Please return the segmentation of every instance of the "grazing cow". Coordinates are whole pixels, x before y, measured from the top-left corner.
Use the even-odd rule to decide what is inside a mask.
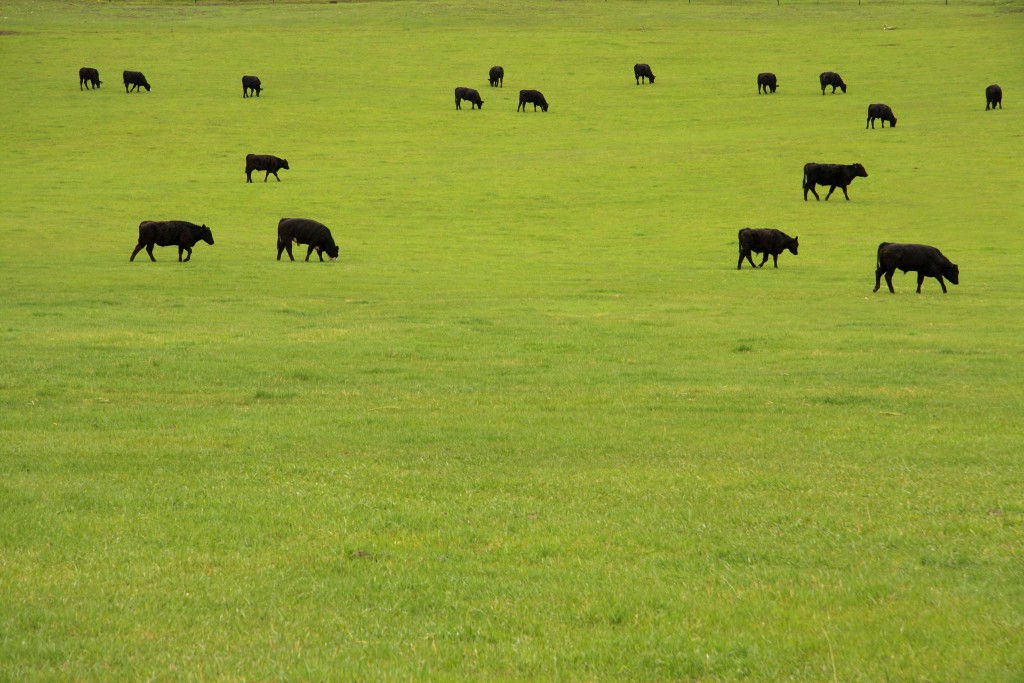
[[[181,263],[183,251],[188,253],[183,262],[189,261],[192,254],[192,247],[199,241],[204,241],[212,246],[214,242],[211,230],[205,224],[200,226],[186,221],[170,220],[172,221],[142,221],[139,225],[139,235],[138,242],[129,260],[133,261],[139,251],[145,248],[151,260],[155,261],[153,250],[154,246],[178,246],[179,257]]]
[[[521,108],[525,113],[525,105],[531,103],[534,105],[534,111],[536,111],[538,105],[542,107],[542,111],[547,112],[549,107],[544,95],[540,91],[534,90],[520,90],[519,97],[519,103],[517,107],[518,112]]]
[[[314,220],[302,218],[282,218],[278,224],[277,260],[281,259],[282,252],[286,250],[290,259],[294,261],[292,250],[292,243],[309,245],[305,261],[309,261],[310,256],[315,248],[322,263],[324,251],[332,261],[336,261],[339,255],[339,248],[335,243],[329,229],[324,225]]]
[[[956,286],[959,281],[959,269],[935,247],[919,244],[902,244],[882,242],[877,251],[875,292],[879,291],[881,278],[884,273],[890,293],[894,293],[892,278],[894,271],[898,269],[904,272],[917,271],[917,294],[921,293],[921,287],[925,277],[933,277],[937,279],[944,294],[948,292],[943,279],[947,279]]]
[[[243,98],[249,97],[249,91],[254,92],[256,97],[259,97],[262,88],[260,79],[258,77],[249,75],[243,75],[242,79],[243,91]]]
[[[803,176],[803,186],[804,200],[807,201],[808,190],[815,195],[816,200],[821,200],[815,189],[815,185],[830,185],[831,189],[826,196],[826,202],[837,187],[841,187],[847,200],[849,200],[847,187],[855,177],[869,177],[863,165],[859,163],[846,165],[842,164],[826,164],[808,163],[804,165]]]
[[[100,87],[101,83],[97,68],[82,67],[79,71],[80,83],[80,91],[85,85],[85,89],[90,89],[90,83],[93,89]]]
[[[503,87],[503,82],[504,70],[502,66],[495,65],[489,71],[488,81],[491,87]]]
[[[251,173],[254,171],[265,171],[265,183],[270,175],[272,172],[280,183],[278,172],[280,169],[291,170],[287,160],[271,155],[267,155],[247,154],[245,171],[247,176],[247,182],[251,184]]]
[[[482,109],[483,102],[478,91],[474,89],[466,87],[456,87],[454,92],[455,96],[455,105],[457,110],[461,110],[461,100],[471,101],[471,108],[478,108]]]
[[[871,104],[868,106],[866,129],[870,123],[871,128],[874,129],[874,123],[876,118],[881,119],[881,126],[883,129],[887,120],[892,128],[896,126],[897,120],[890,107],[884,104]]]
[[[655,77],[648,63],[634,64],[634,73],[637,85],[641,84],[645,79],[651,83],[655,83]]]
[[[822,72],[819,77],[822,93],[824,96],[826,87],[831,86],[832,88],[832,94],[834,94],[837,87],[841,89],[843,93],[847,93],[847,86],[843,81],[839,74],[832,72]]]
[[[152,89],[146,78],[141,72],[124,70],[123,75],[123,80],[127,94],[131,90],[137,90],[141,87],[145,88],[148,93]]]
[[[798,251],[798,238],[789,236],[779,230],[770,228],[743,228],[738,232],[739,252],[739,257],[737,269],[741,269],[745,257],[752,267],[763,267],[770,255],[773,259],[774,267],[777,268],[777,259],[779,254],[788,249],[792,254],[797,255]],[[764,254],[761,264],[755,266],[751,256],[751,252],[755,252]]]
[[[1001,110],[1002,91],[999,85],[993,84],[986,88],[985,95],[986,93],[986,110],[995,109],[997,105]]]
[[[758,89],[758,93],[761,94],[763,89],[764,94],[775,93],[777,87],[777,76],[773,73],[768,72],[758,73],[757,79]]]

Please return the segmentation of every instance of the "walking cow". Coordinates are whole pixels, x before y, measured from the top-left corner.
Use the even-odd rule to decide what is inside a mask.
[[[145,248],[151,260],[155,262],[153,251],[154,246],[178,246],[179,262],[186,262],[190,260],[193,246],[201,240],[213,246],[214,242],[211,230],[205,224],[199,225],[185,221],[173,220],[169,221],[142,221],[139,225],[139,235],[138,242],[130,257],[130,261],[133,261],[138,252]],[[182,260],[183,252],[187,252],[187,256]]]
[[[645,78],[648,82],[653,84],[655,81],[655,77],[649,64],[644,63],[640,63],[634,65],[634,73],[637,85],[641,84]]]
[[[993,84],[986,88],[986,111],[990,109],[995,109],[997,105],[1001,110],[1002,91],[999,85]]]
[[[478,108],[482,109],[483,102],[478,91],[474,89],[466,87],[456,87],[454,92],[455,98],[455,105],[457,110],[461,110],[461,101],[465,100],[471,102],[471,108]]]
[[[798,238],[790,237],[781,231],[770,228],[743,228],[738,232],[739,250],[739,257],[737,269],[741,269],[745,257],[752,267],[763,267],[770,255],[773,259],[774,267],[777,268],[777,258],[783,251],[788,250],[794,255],[798,255]],[[763,260],[759,265],[755,265],[751,257],[752,252],[763,253]]]
[[[837,87],[840,88],[843,93],[847,93],[847,86],[843,81],[839,74],[834,72],[822,72],[819,77],[822,93],[824,96],[826,87],[831,86],[832,88],[832,94],[834,94]]]
[[[250,91],[254,92],[256,97],[259,97],[262,89],[261,81],[258,77],[249,75],[243,75],[242,79],[243,91],[243,98],[250,97],[249,93]]]
[[[82,67],[79,71],[80,83],[80,91],[85,85],[85,89],[90,89],[90,83],[93,90],[100,87],[101,83],[97,68]]]
[[[868,106],[866,129],[870,123],[871,128],[874,129],[874,123],[876,118],[881,119],[882,123],[881,125],[883,129],[887,120],[890,124],[890,127],[895,127],[897,120],[890,107],[884,104],[871,104]]]
[[[247,182],[251,184],[251,173],[254,171],[265,171],[265,182],[267,182],[269,176],[272,172],[280,183],[278,172],[280,169],[291,170],[287,160],[271,155],[266,155],[248,154],[246,157],[246,165],[245,170],[247,177]]]
[[[282,218],[278,224],[277,260],[281,259],[282,252],[286,250],[290,259],[294,261],[292,250],[292,243],[309,245],[305,261],[309,261],[310,256],[315,249],[322,263],[325,251],[332,261],[336,261],[339,255],[339,248],[335,243],[329,229],[321,223],[310,219],[300,218]]]
[[[762,91],[766,94],[771,93],[775,93],[777,88],[777,76],[773,73],[768,72],[758,73],[757,79],[758,89],[758,93],[762,95]]]
[[[125,70],[123,73],[123,81],[127,94],[132,90],[138,91],[140,87],[144,87],[148,93],[152,89],[146,78],[141,72]]]
[[[937,279],[944,294],[948,292],[943,279],[947,279],[956,286],[959,281],[959,269],[935,247],[919,244],[903,244],[882,242],[878,247],[876,265],[874,293],[879,290],[881,278],[884,273],[889,292],[893,293],[892,276],[896,269],[906,272],[913,271],[917,272],[917,293],[921,294],[921,287],[925,277],[933,277]]]
[[[496,65],[489,70],[488,80],[491,87],[503,87],[503,82],[504,70],[502,66]]]
[[[519,97],[519,103],[517,107],[517,111],[521,110],[525,112],[525,105],[532,103],[536,112],[538,104],[544,112],[548,112],[548,104],[542,93],[537,90],[520,90]]]
[[[815,189],[815,185],[830,185],[831,189],[826,196],[826,202],[837,187],[841,187],[847,200],[849,201],[847,187],[855,177],[869,177],[863,165],[858,163],[846,165],[838,164],[828,164],[806,163],[803,170],[803,186],[804,200],[807,201],[808,190],[815,195],[816,200],[821,200]]]

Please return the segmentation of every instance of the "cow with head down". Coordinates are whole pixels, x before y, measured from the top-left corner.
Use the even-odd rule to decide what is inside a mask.
[[[123,73],[123,81],[127,94],[133,90],[138,91],[144,87],[147,92],[151,91],[151,87],[146,78],[141,72],[126,70]]]
[[[839,74],[834,72],[826,71],[828,72],[822,72],[819,76],[819,80],[823,96],[825,93],[825,89],[830,86],[832,87],[832,94],[834,94],[838,86],[844,94],[847,92],[847,86]]]
[[[903,272],[915,271],[917,275],[917,293],[921,294],[921,287],[925,277],[937,278],[944,294],[948,292],[943,279],[947,279],[954,285],[959,284],[959,270],[957,265],[953,263],[935,247],[921,244],[906,244],[881,242],[877,251],[874,293],[879,290],[881,278],[884,274],[889,291],[895,294],[891,278],[897,268]]]
[[[322,263],[323,253],[327,253],[331,261],[337,261],[340,249],[336,244],[330,231],[325,225],[314,220],[302,218],[282,218],[278,224],[277,260],[281,259],[282,252],[287,251],[290,260],[294,261],[292,249],[292,244],[305,244],[309,247],[304,261],[309,261],[311,254],[316,251]]]
[[[741,269],[744,258],[750,263],[751,267],[759,268],[764,266],[770,255],[773,259],[774,268],[777,268],[777,257],[786,250],[797,256],[799,247],[798,238],[789,236],[780,230],[769,228],[743,228],[738,232],[739,252],[739,257],[737,269]],[[755,265],[751,257],[752,252],[764,254],[760,264]]]
[[[90,84],[93,89],[98,89],[102,82],[99,78],[98,69],[87,67],[83,67],[79,69],[80,85],[80,90],[84,89],[90,89]]]
[[[543,111],[547,113],[549,106],[544,96],[540,91],[531,89],[522,89],[519,94],[519,103],[517,107],[517,112],[521,110],[525,113],[527,104],[533,104],[534,112],[539,105]]]
[[[881,120],[881,125],[883,129],[887,120],[890,124],[890,127],[896,127],[897,120],[891,108],[885,104],[871,104],[868,106],[866,129],[869,123],[871,128],[874,129],[874,125],[876,118]]]
[[[130,261],[134,261],[135,255],[145,248],[151,260],[155,262],[153,251],[154,246],[178,246],[179,262],[186,262],[190,260],[193,246],[201,240],[213,246],[214,240],[210,228],[205,225],[197,225],[190,222],[178,220],[168,221],[142,221],[139,225],[139,233],[138,242],[130,257]],[[183,260],[182,256],[186,251],[187,255]]]
[[[482,109],[483,101],[478,91],[474,89],[466,87],[456,87],[454,91],[456,109],[461,111],[461,103],[463,100],[471,102],[471,108],[478,108]]]
[[[763,72],[758,74],[757,78],[758,92],[760,94],[776,93],[777,88],[777,77],[774,73],[768,72]]]
[[[637,85],[642,84],[645,80],[648,82],[653,84],[655,81],[655,77],[649,64],[643,63],[639,63],[634,65],[634,74]]]
[[[263,89],[260,79],[256,76],[248,75],[243,75],[242,79],[243,91],[243,98],[250,97],[250,92],[254,93],[256,97],[259,97],[262,89]]]

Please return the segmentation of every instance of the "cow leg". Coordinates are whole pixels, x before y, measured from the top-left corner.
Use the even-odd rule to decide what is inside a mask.
[[[294,261],[292,242],[289,240],[286,245],[286,250],[291,261]]]
[[[460,98],[456,97],[455,100],[455,105],[457,110],[461,110],[461,102]]]
[[[936,277],[942,289],[942,291],[945,295],[947,293],[947,289],[945,285],[944,281],[941,275],[936,276]]]
[[[894,289],[892,283],[892,276],[895,271],[895,267],[888,269],[885,273],[885,277],[888,288],[890,292],[894,294]]]
[[[266,171],[265,176],[265,181],[266,183],[268,179],[270,174],[270,171]]]
[[[317,247],[317,249],[316,249],[320,262],[323,262],[323,250],[321,247]]]
[[[920,294],[922,285],[925,278],[925,275],[921,272],[917,272],[917,286],[916,293]]]
[[[277,172],[276,171],[272,173],[274,174],[277,181],[280,182],[280,179]]]
[[[815,187],[815,183],[811,183],[804,187],[804,198],[807,202],[807,191],[809,190],[815,197],[817,201],[820,201],[820,197],[816,191]]]
[[[252,183],[251,175],[252,171],[248,169],[246,170],[247,182],[248,183]]]
[[[130,257],[130,262],[133,261],[138,252],[142,250],[145,246],[143,242],[139,242],[136,246],[132,253]]]
[[[760,264],[757,265],[758,268],[763,268],[769,257],[769,254],[766,252],[763,253],[763,258]]]
[[[777,260],[778,254],[772,254],[774,268],[778,269],[777,268]],[[767,257],[766,255],[766,259],[767,261]]]
[[[872,291],[875,292],[879,291],[881,280],[882,275],[886,270],[880,266],[876,268],[875,275],[876,280],[875,285]]]
[[[847,190],[847,186],[843,185],[845,186],[841,186],[841,188],[847,201],[851,200],[850,199]]]
[[[305,259],[306,262],[308,262],[311,255],[315,247],[311,244],[308,249]]]
[[[155,262],[155,258],[153,253],[154,243],[150,243],[146,245],[146,250],[152,262]]]

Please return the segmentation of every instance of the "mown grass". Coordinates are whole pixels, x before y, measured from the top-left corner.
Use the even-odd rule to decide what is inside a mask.
[[[7,679],[271,679],[1016,680],[1022,667],[1021,351],[1021,122],[1020,4],[517,3],[135,4],[12,2],[0,10],[6,96],[0,102],[9,169],[0,214],[0,677]],[[962,283],[943,296],[932,279],[918,297],[912,276],[896,277],[897,295],[872,294],[875,246],[882,240],[934,243],[961,266]],[[172,218],[206,222],[217,240],[179,265],[171,248],[129,265],[139,220]],[[274,261],[277,220],[302,215],[326,222],[343,249],[338,264]],[[800,236],[801,254],[781,256],[779,269],[735,271],[737,230],[770,225]],[[850,186],[852,201],[802,202],[798,175],[804,162],[863,162],[871,176]],[[280,181],[244,183],[245,153],[276,153],[292,162]],[[864,131],[867,103],[892,105],[898,128]],[[551,111],[515,113],[520,86],[544,90]],[[848,94],[821,97],[816,74],[829,68],[844,74]],[[454,111],[455,85],[481,89],[482,111]],[[125,95],[120,70],[144,70],[154,91]],[[105,83],[98,92],[78,92],[76,70],[95,65]],[[258,73],[267,89],[257,101],[240,97],[240,75]],[[763,69],[779,74],[779,93],[758,98],[754,78]],[[984,86],[1002,84],[1006,109],[984,112]],[[637,88],[631,65],[651,62],[658,82]],[[505,89],[486,87],[487,67],[505,65]]]

